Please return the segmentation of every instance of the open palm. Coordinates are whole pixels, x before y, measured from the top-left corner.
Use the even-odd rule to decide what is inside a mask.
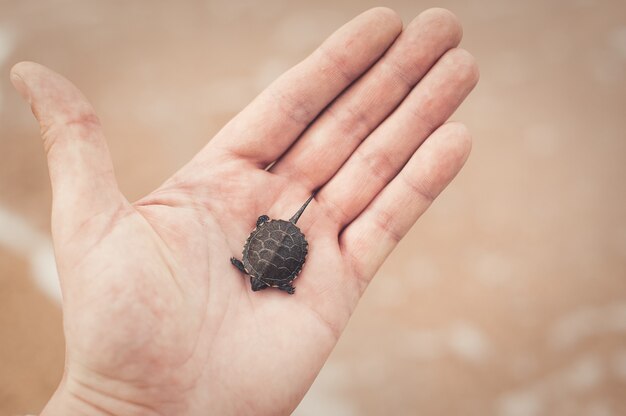
[[[337,31],[309,57],[279,78],[219,132],[194,159],[152,193],[131,205],[118,190],[99,121],[81,93],[65,79],[40,65],[22,62],[12,69],[13,84],[28,99],[41,126],[53,188],[53,236],[62,290],[67,351],[65,376],[43,414],[142,414],[167,415],[244,414],[267,415],[288,414],[297,406],[332,350],[366,286],[389,253],[426,208],[458,172],[469,153],[470,137],[462,124],[444,123],[476,83],[478,74],[470,54],[456,47],[462,34],[455,16],[436,8],[422,13],[403,31],[399,17],[390,9],[378,8],[367,11]],[[293,297],[274,288],[252,293],[249,279],[230,264],[229,257],[239,257],[244,243],[260,214],[287,220],[316,189],[316,195],[298,223],[309,243],[309,253]]]

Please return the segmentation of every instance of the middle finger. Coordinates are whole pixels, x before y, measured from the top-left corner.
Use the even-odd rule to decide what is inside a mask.
[[[456,46],[460,42],[462,31],[457,18],[450,12],[444,9],[428,9],[413,20],[383,58],[369,71],[325,110],[292,147],[271,169],[273,173],[288,177],[301,183],[312,191],[325,183],[335,174],[356,148],[397,106],[440,57],[448,50]]]

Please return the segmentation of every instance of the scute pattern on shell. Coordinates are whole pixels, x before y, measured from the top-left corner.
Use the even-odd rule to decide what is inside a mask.
[[[280,220],[271,220],[262,224],[251,233],[244,247],[243,254],[243,265],[250,275],[257,277],[270,286],[276,286],[290,282],[295,279],[302,268],[308,251],[308,244],[304,235],[296,225],[288,221]]]

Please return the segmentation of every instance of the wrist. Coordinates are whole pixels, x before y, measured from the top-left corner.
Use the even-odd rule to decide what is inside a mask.
[[[39,416],[115,416],[119,415],[154,416],[159,414],[148,406],[125,399],[122,391],[111,391],[106,388],[112,385],[101,387],[89,382],[64,375],[63,380]]]

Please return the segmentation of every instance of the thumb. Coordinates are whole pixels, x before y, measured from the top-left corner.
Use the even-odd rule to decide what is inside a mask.
[[[20,62],[11,69],[11,81],[20,94],[28,101],[34,114],[40,125],[44,148],[46,153],[53,194],[52,224],[55,240],[66,240],[91,218],[102,214],[107,217],[115,212],[124,200],[118,189],[109,153],[99,120],[92,107],[80,91],[71,83],[60,75],[41,65],[30,62]]]

